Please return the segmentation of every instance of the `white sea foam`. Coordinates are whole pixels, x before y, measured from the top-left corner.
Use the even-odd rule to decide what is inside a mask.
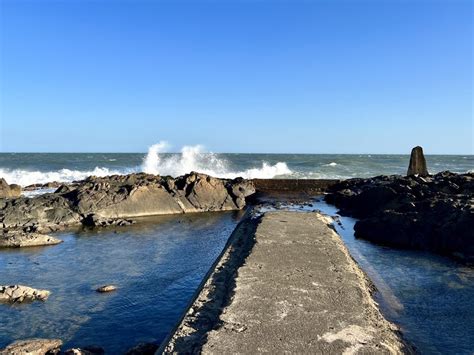
[[[131,166],[125,169],[112,169],[105,167],[96,167],[92,170],[73,170],[64,168],[56,171],[46,171],[18,169],[13,170],[0,168],[0,174],[7,182],[26,186],[33,184],[56,181],[61,182],[70,182],[84,179],[92,175],[98,176],[117,175],[143,171],[152,174],[179,176],[194,171],[217,177],[226,178],[242,177],[247,178],[272,178],[282,175],[289,175],[293,173],[284,162],[279,162],[273,165],[263,161],[260,166],[241,171],[230,169],[227,161],[216,154],[205,151],[201,145],[183,147],[180,154],[165,154],[170,146],[165,142],[160,142],[150,147],[140,166]]]
[[[141,170],[148,173],[164,175],[179,176],[190,172],[195,171],[217,177],[226,178],[244,177],[245,178],[272,178],[281,175],[290,175],[292,172],[284,162],[279,162],[273,165],[263,161],[261,167],[252,168],[242,171],[233,171],[226,160],[213,153],[206,152],[201,145],[183,147],[180,154],[168,156],[163,156],[169,145],[165,142],[160,142],[150,147],[147,155],[144,159]]]
[[[38,183],[44,183],[56,181],[61,182],[71,182],[76,180],[80,180],[92,175],[100,176],[104,176],[118,174],[122,174],[126,172],[116,170],[112,170],[101,167],[96,167],[95,169],[88,171],[83,171],[66,169],[62,169],[55,171],[42,172],[40,171],[31,171],[20,169],[16,170],[2,169],[0,167],[0,177],[2,177],[10,184],[18,184],[22,186],[26,186]]]
[[[332,163],[324,164],[324,166],[335,166],[339,165],[335,162],[330,162]]]

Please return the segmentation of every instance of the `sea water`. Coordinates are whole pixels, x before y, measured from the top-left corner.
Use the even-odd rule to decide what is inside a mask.
[[[5,178],[8,183],[14,183],[24,186],[36,183],[43,183],[55,181],[66,182],[83,179],[91,175],[102,176],[114,174],[125,174],[139,172],[176,176],[195,171],[218,177],[233,178],[240,176],[246,178],[287,178],[306,179],[331,178],[340,179],[358,177],[369,177],[384,174],[406,174],[410,155],[373,155],[303,154],[218,154],[207,152],[200,146],[187,146],[182,148],[180,153],[167,153],[164,144],[160,143],[150,147],[147,153],[0,153],[0,177]],[[474,155],[426,155],[429,172],[434,173],[447,170],[462,173],[474,170]]]
[[[64,242],[56,246],[15,249],[0,250],[0,285],[19,284],[52,291],[50,297],[45,302],[37,301],[30,304],[0,305],[0,349],[15,340],[36,337],[62,339],[65,343],[64,349],[89,345],[101,346],[110,354],[119,354],[141,342],[159,343],[168,334],[179,319],[209,269],[221,252],[241,216],[240,212],[220,212],[147,218],[132,226],[84,229],[56,234]],[[114,292],[102,294],[95,291],[99,287],[108,284],[116,285],[118,289]]]

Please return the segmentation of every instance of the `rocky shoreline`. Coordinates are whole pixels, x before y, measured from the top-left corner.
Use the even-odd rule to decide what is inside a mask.
[[[428,251],[449,256],[469,264],[474,263],[474,173],[456,174],[448,171],[429,176],[412,175],[408,176],[380,176],[368,179],[351,179],[340,182],[330,187],[324,200],[339,208],[341,214],[352,216],[359,219],[355,226],[356,237],[393,247]]]
[[[90,177],[82,181],[62,185],[53,193],[48,193],[33,197],[16,197],[0,198],[0,247],[18,247],[57,244],[58,240],[45,234],[76,225],[94,226],[127,225],[134,222],[131,218],[155,215],[234,210],[242,209],[246,204],[246,198],[256,192],[253,182],[239,178],[231,180],[214,178],[207,175],[193,172],[177,178],[146,174],[117,175],[105,177]]]

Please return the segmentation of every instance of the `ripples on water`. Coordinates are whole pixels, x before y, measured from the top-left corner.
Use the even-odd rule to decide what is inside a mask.
[[[0,250],[0,284],[22,284],[53,291],[48,301],[9,306],[0,304],[0,348],[14,340],[34,337],[61,338],[65,343],[65,348],[76,346],[97,345],[104,347],[108,353],[121,353],[140,342],[160,342],[176,323],[204,276],[223,248],[240,217],[241,212],[221,212],[151,218],[129,227],[106,228],[89,231],[69,232],[56,235],[65,242],[51,247]],[[94,289],[105,284],[116,284],[119,289],[114,293],[98,294]]]

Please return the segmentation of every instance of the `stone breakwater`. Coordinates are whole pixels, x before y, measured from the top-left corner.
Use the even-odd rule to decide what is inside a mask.
[[[56,244],[54,238],[45,238],[39,233],[47,233],[67,227],[81,224],[90,226],[123,225],[133,223],[129,218],[154,215],[233,210],[242,209],[246,204],[246,198],[255,193],[253,182],[239,178],[233,180],[216,178],[195,172],[176,178],[145,174],[116,175],[105,177],[90,177],[82,181],[66,185],[62,185],[54,192],[30,198],[24,197],[0,199],[0,225],[2,229],[0,246],[23,246],[42,245],[38,239],[45,239],[43,244]]]
[[[368,179],[352,179],[343,181],[330,187],[325,199],[340,209],[340,213],[361,219],[355,224],[355,235],[359,238],[394,247],[426,250],[453,257],[469,263],[474,262],[474,173],[460,174],[443,172],[432,176],[381,176]]]
[[[263,217],[242,222],[231,237],[229,246],[218,262],[176,330],[157,353],[205,353],[226,354],[237,353],[248,354],[263,353],[411,353],[412,349],[403,342],[395,326],[384,319],[372,298],[373,286],[349,254],[341,239],[330,226],[331,220],[317,213],[285,212],[267,212]]]

